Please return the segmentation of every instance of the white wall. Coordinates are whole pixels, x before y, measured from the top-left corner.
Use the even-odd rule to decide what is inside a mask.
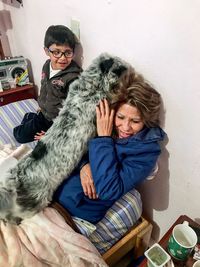
[[[198,135],[200,131],[200,97],[199,80],[200,58],[200,0],[123,0],[84,0],[58,0],[54,1],[44,0],[23,0],[25,7],[17,8],[5,4],[5,8],[11,12],[13,29],[9,33],[10,44],[13,56],[22,55],[31,60],[35,81],[39,86],[41,68],[45,58],[43,50],[43,39],[46,28],[53,24],[64,24],[70,27],[70,19],[74,18],[80,20],[81,40],[84,51],[84,68],[100,53],[106,51],[119,56],[130,62],[140,72],[159,90],[163,98],[164,105],[163,126],[168,135],[168,139],[163,147],[163,153],[160,159],[160,170],[158,176],[152,181],[146,181],[141,187],[144,197],[144,207],[145,211],[155,223],[154,239],[160,238],[179,215],[186,214],[195,220],[200,220],[199,196],[200,188],[200,139]]]
[[[7,33],[12,27],[11,17],[10,15],[10,11],[4,9],[4,5],[1,1],[0,3],[0,38],[3,50],[5,55],[10,56],[11,54],[11,52],[8,38]]]

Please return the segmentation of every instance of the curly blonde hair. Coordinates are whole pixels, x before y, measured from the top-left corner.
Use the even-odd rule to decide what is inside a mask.
[[[160,94],[143,78],[143,76],[135,72],[134,68],[130,67],[127,71],[125,71],[121,78],[119,83],[113,88],[112,92],[109,96],[110,103],[112,108],[116,110],[123,104],[128,104],[132,106],[137,107],[141,115],[142,119],[144,123],[147,127],[155,127],[159,126],[160,122],[159,117],[160,116],[161,98]]]

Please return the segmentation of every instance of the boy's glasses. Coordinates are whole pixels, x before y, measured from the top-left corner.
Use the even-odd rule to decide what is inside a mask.
[[[49,49],[48,50],[51,54],[52,52],[52,55],[56,58],[61,58],[63,54],[66,58],[70,58],[73,57],[73,53],[74,55],[73,51],[68,50],[68,51],[63,52],[55,50],[53,51]]]

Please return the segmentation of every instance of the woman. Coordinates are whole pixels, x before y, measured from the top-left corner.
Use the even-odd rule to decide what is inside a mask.
[[[82,160],[79,165],[74,171],[69,178],[65,180],[55,193],[55,200],[61,204],[71,215],[84,219],[90,222],[95,223],[102,219],[106,212],[113,204],[117,200],[124,194],[132,189],[149,175],[155,165],[161,151],[158,141],[162,141],[165,135],[164,131],[159,126],[159,116],[161,101],[160,94],[153,88],[140,76],[134,80],[129,76],[125,76],[110,97],[110,106],[106,99],[102,100],[96,108],[97,124],[97,137],[89,141],[88,153]]]

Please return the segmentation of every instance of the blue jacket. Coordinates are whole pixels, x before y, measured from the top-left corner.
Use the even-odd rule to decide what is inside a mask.
[[[75,169],[71,176],[66,179],[58,189],[55,194],[55,199],[64,207],[68,210],[70,214],[89,221],[95,223],[102,219],[106,212],[113,204],[117,200],[124,194],[133,189],[136,185],[144,180],[150,173],[155,165],[161,150],[158,142],[163,140],[165,135],[164,131],[160,128],[145,128],[137,134],[131,137],[122,139],[114,139],[111,137],[98,137],[89,141],[89,160],[91,168],[98,199],[94,200],[90,199],[84,195],[80,180],[80,168]],[[86,160],[83,157],[83,162]]]

